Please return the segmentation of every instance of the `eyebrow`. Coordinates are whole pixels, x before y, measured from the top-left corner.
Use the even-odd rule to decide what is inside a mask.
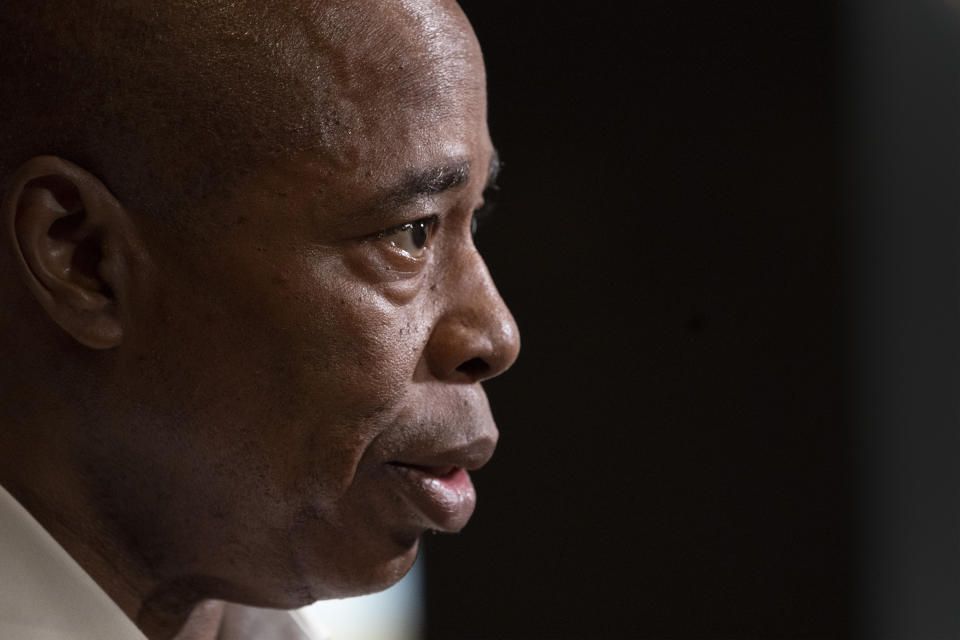
[[[466,161],[458,161],[452,164],[443,165],[412,173],[406,176],[392,195],[401,200],[411,200],[417,198],[437,195],[446,191],[455,189],[467,183],[470,177],[470,164]]]
[[[412,172],[405,176],[400,182],[398,186],[388,191],[383,201],[392,206],[402,206],[418,199],[434,196],[459,188],[469,182],[471,172],[469,160],[464,159],[456,159],[446,164]],[[494,150],[489,164],[486,188],[495,187],[497,177],[500,171],[501,165],[498,153]]]

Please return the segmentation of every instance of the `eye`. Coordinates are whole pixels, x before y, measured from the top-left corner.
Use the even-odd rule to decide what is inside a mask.
[[[426,253],[426,249],[436,224],[436,217],[430,217],[401,225],[378,234],[378,238],[385,240],[395,247],[415,258],[420,258]]]

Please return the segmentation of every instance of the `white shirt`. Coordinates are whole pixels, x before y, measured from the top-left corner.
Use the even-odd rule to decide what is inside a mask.
[[[145,636],[100,587],[54,539],[7,491],[0,487],[0,640],[146,640]],[[228,605],[222,629],[230,639],[269,637],[278,640],[323,640],[324,636],[297,612],[266,610]]]
[[[99,586],[53,538],[7,491],[0,487],[0,638],[14,640],[146,640],[144,635]]]

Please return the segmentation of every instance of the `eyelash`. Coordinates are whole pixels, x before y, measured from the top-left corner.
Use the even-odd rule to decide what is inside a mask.
[[[426,223],[427,229],[427,237],[424,248],[429,245],[439,223],[439,216],[434,215],[408,222],[380,231],[373,235],[374,239],[381,240],[403,231],[411,230],[415,225]],[[482,222],[491,215],[495,207],[495,203],[491,197],[492,193],[487,193],[483,204],[472,213],[470,224],[471,236],[475,237]],[[496,191],[495,186],[487,191]]]
[[[433,215],[400,224],[396,226],[378,232],[374,234],[374,238],[379,240],[390,236],[397,233],[411,228],[415,225],[422,223],[426,223],[428,230],[428,239],[434,235],[439,222],[439,216]]]

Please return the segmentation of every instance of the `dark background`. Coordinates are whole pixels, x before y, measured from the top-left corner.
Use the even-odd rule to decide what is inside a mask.
[[[477,235],[480,248],[521,328],[524,350],[512,371],[486,385],[502,432],[495,460],[475,477],[481,501],[475,518],[461,536],[429,538],[427,550],[427,640],[569,638],[960,638],[960,485],[950,457],[958,452],[956,319],[957,161],[960,66],[952,38],[960,39],[944,3],[935,0],[829,3],[662,1],[561,5],[540,0],[504,3],[463,0],[488,60],[491,133],[505,163],[498,208]]]

